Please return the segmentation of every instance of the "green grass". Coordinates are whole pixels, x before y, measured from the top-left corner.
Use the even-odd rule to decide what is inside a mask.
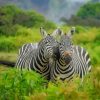
[[[81,80],[75,77],[73,81],[67,82],[63,82],[59,80],[55,83],[51,82],[47,83],[48,82],[44,79],[38,74],[32,71],[30,72],[26,70],[20,71],[16,69],[7,68],[6,67],[4,71],[3,68],[4,70],[3,66],[0,66],[0,100],[35,100],[70,100],[99,100],[100,98],[100,67],[95,67],[90,74],[85,77],[83,82],[81,85]]]
[[[20,100],[22,100],[26,97],[24,96],[28,96],[33,93],[39,91],[41,91],[44,87],[43,85],[45,81],[42,77],[41,79],[41,76],[34,72],[23,71],[19,71],[14,69],[10,69],[10,67],[8,71],[8,68],[5,72],[3,69],[0,73],[0,100],[7,100],[5,99],[10,100],[16,100],[14,99]]]

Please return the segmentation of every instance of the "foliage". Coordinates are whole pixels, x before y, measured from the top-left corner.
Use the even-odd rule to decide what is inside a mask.
[[[85,77],[84,78],[83,83],[81,83],[81,80],[75,77],[73,80],[73,81],[68,82],[66,81],[63,82],[59,80],[58,81],[54,83],[52,82],[48,82],[44,79],[38,74],[33,71],[28,72],[30,71],[24,70],[22,71],[14,69],[8,69],[0,71],[0,100],[6,100],[4,99],[11,100],[46,100],[81,100],[95,100],[100,99],[100,68],[98,67],[94,70],[93,68],[92,72]]]
[[[99,11],[100,7],[100,3],[88,3],[84,5],[83,5],[78,12],[77,15],[78,16],[84,19],[89,18],[91,18],[100,19],[100,9]]]
[[[15,35],[18,27],[16,27],[16,25],[20,25],[20,26],[28,28],[36,27],[40,28],[39,27],[43,26],[49,28],[47,27],[51,28],[55,28],[55,24],[54,23],[47,20],[40,14],[34,11],[25,11],[16,7],[17,6],[11,5],[6,5],[8,6],[4,6],[0,7],[0,35],[4,35],[8,36],[11,35]]]
[[[80,8],[76,15],[71,16],[71,18],[67,20],[66,18],[62,18],[61,21],[62,21],[66,24],[71,25],[77,25],[88,26],[92,26],[93,27],[94,26],[99,27],[100,25],[100,9],[99,11],[100,7],[100,3],[99,2],[97,3],[87,3]]]
[[[66,18],[62,18],[61,21],[62,21],[66,24],[72,26],[70,25],[75,25],[88,26],[95,27],[93,26],[99,27],[100,25],[100,20],[98,19],[93,18],[89,17],[88,17],[85,19],[81,18],[77,16],[73,16],[75,15],[71,16],[71,18],[67,20]]]
[[[15,99],[19,100],[23,100],[24,96],[28,96],[33,93],[38,91],[42,91],[40,90],[44,89],[44,84],[46,81],[38,74],[34,72],[30,72],[26,70],[21,71],[13,69],[10,69],[6,71],[2,71],[0,74],[0,100],[5,100],[5,99],[9,100],[13,100]]]
[[[8,36],[1,35],[0,38],[0,51],[4,51],[9,52],[16,51],[17,49],[17,52],[19,48],[25,43],[36,42],[40,40],[41,38],[41,36],[38,28],[30,29],[32,28],[27,28],[17,25],[16,28],[17,28],[16,35],[15,36],[11,36],[13,35],[6,37]]]
[[[11,50],[15,50],[16,48],[16,47],[12,39],[8,39],[4,37],[3,36],[0,40],[0,51],[5,51],[9,52]]]

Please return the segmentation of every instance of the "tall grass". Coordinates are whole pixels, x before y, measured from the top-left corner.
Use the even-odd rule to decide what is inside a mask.
[[[67,82],[65,81],[63,82],[59,80],[56,83],[50,82],[47,83],[47,80],[43,79],[40,75],[33,71],[30,72],[26,70],[20,71],[15,69],[11,69],[1,70],[0,73],[0,100],[67,100],[99,100],[100,98],[100,68],[98,67],[96,67],[95,71],[93,68],[93,71],[85,77],[83,83],[81,83],[81,80],[75,77],[73,80],[74,81]]]
[[[10,69],[5,71],[0,72],[0,100],[15,100],[15,99],[19,100],[23,100],[25,96],[30,96],[28,95],[35,93],[33,92],[42,91],[40,90],[44,89],[44,83],[45,81],[41,76],[34,72],[30,72],[23,70],[25,71],[19,71],[14,69]]]

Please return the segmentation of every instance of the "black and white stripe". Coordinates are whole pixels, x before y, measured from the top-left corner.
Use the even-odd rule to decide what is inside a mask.
[[[55,49],[57,49],[55,55],[56,53],[57,57],[53,64],[53,68],[51,70],[51,80],[54,81],[58,79],[65,80],[69,80],[73,78],[74,74],[75,70],[74,72],[74,67],[71,65],[73,65],[72,58],[72,48],[71,41],[69,36],[65,34],[65,36],[64,34],[61,38],[60,44],[59,42],[58,48]]]
[[[29,70],[34,70],[39,73],[43,75],[41,76],[43,76],[48,79],[50,74],[50,70],[49,61],[51,57],[52,59],[54,52],[53,54],[53,49],[57,44],[57,43],[53,37],[54,36],[48,35],[47,35],[43,29],[39,30],[44,34],[45,34],[45,38],[42,39],[38,44],[38,45],[37,49],[34,49],[34,46],[31,44],[27,44],[23,45],[21,49],[20,50],[18,59],[16,65],[17,68],[21,69],[25,68]]]
[[[72,55],[73,59],[73,62],[75,70],[75,72],[78,76],[79,74],[79,77],[83,79],[83,76],[87,74],[91,71],[91,62],[90,57],[88,53],[83,47],[77,46],[74,45],[73,48],[73,57]]]
[[[71,38],[71,36],[74,31],[75,30],[71,30],[66,36],[66,34],[61,37],[61,40],[59,44],[58,49],[56,47],[57,51],[56,49],[57,52],[55,54],[57,55],[57,59],[54,61],[52,70],[51,71],[51,80],[57,80],[57,78],[63,80],[68,80],[72,79],[75,74],[78,74],[80,78],[84,79],[83,78],[83,76],[87,74],[91,69],[91,64],[89,55],[87,51],[83,48],[79,46],[72,45]]]
[[[19,50],[18,59],[17,57],[16,65],[14,66],[19,67],[20,66],[22,70],[25,66],[28,66],[26,65],[27,57],[31,52],[35,52],[38,47],[38,43],[33,43],[35,44],[31,43],[28,43],[30,44],[26,44],[22,45],[22,46]]]

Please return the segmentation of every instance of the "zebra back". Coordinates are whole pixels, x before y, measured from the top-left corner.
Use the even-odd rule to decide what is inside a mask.
[[[20,65],[25,66],[26,62],[25,64],[27,58],[26,58],[30,53],[31,52],[35,52],[38,46],[38,44],[36,43],[32,44],[34,43],[30,43],[26,44],[22,45],[22,46],[19,50],[17,60],[15,66],[15,67],[22,66]]]
[[[84,78],[82,77],[87,74],[91,71],[91,62],[90,57],[88,53],[84,48],[79,46],[73,45],[73,57],[72,55],[73,59],[73,62],[75,70],[75,73],[79,75],[80,78]]]

